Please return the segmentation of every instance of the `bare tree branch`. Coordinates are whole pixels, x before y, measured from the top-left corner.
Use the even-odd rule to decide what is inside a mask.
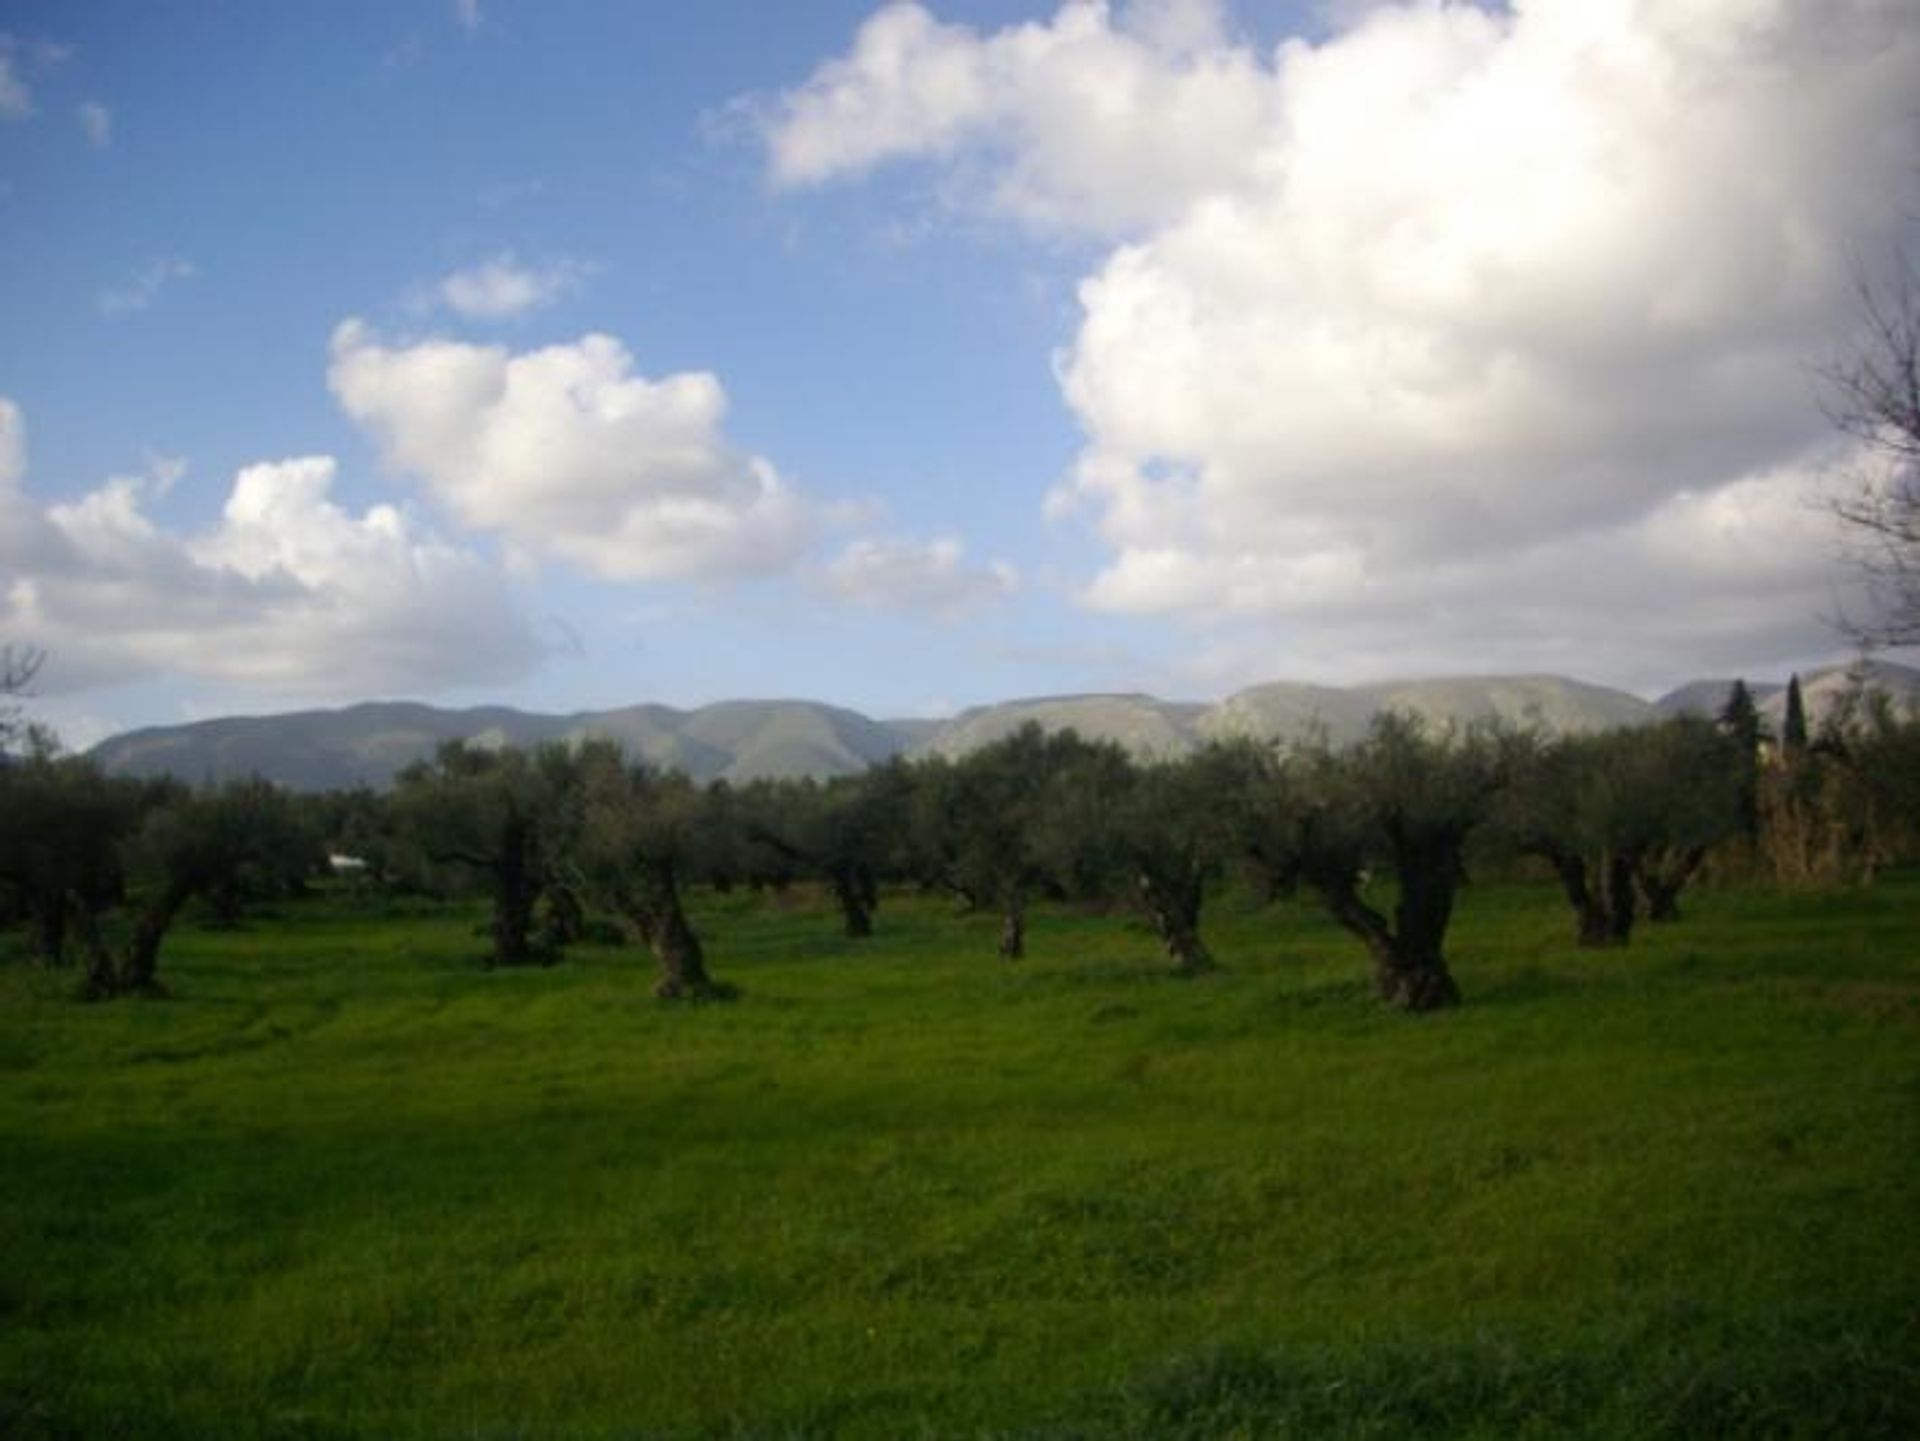
[[[1877,283],[1863,277],[1856,284],[1862,331],[1853,351],[1818,373],[1824,385],[1823,409],[1836,428],[1865,447],[1871,468],[1853,491],[1832,501],[1830,508],[1846,529],[1852,561],[1867,584],[1875,612],[1870,619],[1842,618],[1842,628],[1864,645],[1901,646],[1920,643],[1920,270],[1909,253],[1900,253],[1889,280]]]
[[[0,694],[10,695],[22,693],[45,661],[45,652],[37,647],[0,646]]]

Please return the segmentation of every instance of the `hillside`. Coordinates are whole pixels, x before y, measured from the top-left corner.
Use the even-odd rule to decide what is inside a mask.
[[[1920,709],[1920,669],[1883,661],[1864,661],[1810,670],[1800,677],[1809,724],[1816,728],[1862,689],[1883,693],[1899,711]],[[1723,709],[1734,682],[1730,679],[1697,680],[1666,694],[1653,704],[1660,715],[1691,714],[1713,717]],[[1777,734],[1784,721],[1787,687],[1781,684],[1747,683],[1764,723]]]
[[[1338,744],[1361,736],[1373,715],[1387,708],[1410,712],[1443,729],[1492,718],[1560,733],[1646,723],[1670,713],[1713,714],[1723,705],[1730,680],[1696,680],[1651,703],[1624,692],[1555,676],[1487,676],[1417,679],[1343,688],[1284,681],[1250,687],[1213,704],[1168,701],[1138,693],[1025,698],[968,709],[947,720],[877,721],[850,709],[804,700],[736,700],[685,710],[649,704],[565,715],[543,715],[502,707],[449,710],[411,702],[386,702],[271,716],[235,717],[130,732],[101,743],[92,753],[111,772],[143,776],[170,774],[192,782],[256,775],[305,790],[386,785],[395,772],[453,738],[515,747],[600,736],[616,740],[635,755],[703,781],[848,775],[900,754],[960,757],[1030,722],[1120,744],[1139,757],[1176,757],[1209,740],[1237,737],[1293,742],[1321,735]],[[1853,688],[1856,671],[1903,707],[1920,706],[1920,670],[1881,662],[1811,671],[1802,678],[1810,721],[1817,726]],[[1784,714],[1784,687],[1751,685],[1768,724],[1778,729]]]
[[[371,703],[340,710],[214,720],[126,733],[99,744],[91,754],[110,772],[141,776],[170,774],[193,782],[257,775],[302,790],[386,785],[396,772],[454,738],[490,746],[524,746],[605,736],[637,756],[702,781],[854,773],[905,749],[907,739],[854,712],[807,701],[732,701],[688,711],[650,704],[552,717],[500,707],[450,711],[412,703]]]
[[[915,752],[955,758],[999,740],[1025,724],[1033,722],[1050,731],[1072,729],[1088,739],[1114,742],[1141,757],[1168,757],[1182,755],[1197,745],[1197,724],[1209,709],[1203,705],[1166,702],[1144,694],[1063,696],[1018,700],[967,710],[921,741]]]

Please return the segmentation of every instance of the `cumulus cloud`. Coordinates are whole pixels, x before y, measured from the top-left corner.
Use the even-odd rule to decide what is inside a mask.
[[[236,476],[218,524],[195,534],[169,533],[148,516],[149,481],[117,477],[74,501],[43,506],[24,493],[25,438],[18,408],[0,399],[0,632],[46,648],[59,662],[42,680],[52,690],[165,673],[232,683],[279,695],[359,696],[516,679],[536,664],[543,650],[491,566],[465,551],[419,534],[389,505],[353,515],[329,498],[336,462],[324,456],[249,465]]]
[[[1221,45],[1225,22],[1215,0],[1155,0],[1130,6],[1116,22],[1101,0],[1071,0],[1050,22],[1021,24],[984,37],[967,27],[944,23],[916,2],[889,4],[862,25],[849,54],[820,67],[804,85],[760,109],[772,179],[780,186],[799,187],[856,177],[890,161],[933,156],[957,163],[961,192],[1002,213],[1042,227],[1115,232],[1168,216],[1208,193],[1245,180],[1270,117],[1273,88],[1250,53]]]
[[[1002,561],[977,566],[966,563],[964,544],[955,537],[941,537],[926,541],[901,538],[861,538],[848,543],[821,576],[824,589],[836,598],[867,609],[927,614],[948,620],[1002,599],[1018,588],[1016,570]]]
[[[578,287],[584,272],[578,264],[565,260],[543,267],[522,264],[512,251],[505,251],[478,263],[452,272],[433,286],[432,301],[470,319],[508,319],[551,305]]]
[[[1920,12],[1899,0],[1536,0],[1506,8],[1420,3],[1343,7],[1337,32],[1256,55],[1198,5],[1109,6],[1073,0],[1049,22],[979,35],[907,4],[890,6],[770,114],[767,163],[776,182],[818,185],[893,160],[935,161],[992,209],[1032,221],[1098,221],[1120,240],[1081,284],[1079,328],[1055,360],[1059,383],[1087,446],[1049,508],[1089,519],[1113,554],[1086,594],[1101,609],[1294,623],[1399,653],[1396,669],[1417,668],[1455,617],[1499,657],[1560,645],[1570,666],[1617,625],[1608,606],[1646,617],[1649,647],[1692,635],[1803,635],[1830,549],[1825,521],[1807,501],[1827,437],[1805,370],[1846,332],[1858,258],[1887,254],[1912,188]],[[1077,57],[1112,56],[1111,83],[1079,80]],[[1138,137],[1147,122],[1180,133],[1177,149]]]
[[[140,312],[151,308],[172,284],[196,276],[198,270],[192,262],[178,257],[158,257],[147,263],[124,284],[101,289],[95,296],[95,308],[101,315],[111,317]]]
[[[105,149],[111,144],[113,131],[113,119],[111,110],[102,103],[87,100],[76,107],[75,118],[89,145],[95,149]]]
[[[390,467],[417,477],[465,524],[496,532],[533,554],[567,561],[609,579],[714,578],[779,570],[791,563],[811,537],[810,509],[767,461],[735,446],[724,433],[726,398],[718,379],[706,372],[677,373],[653,381],[635,372],[630,353],[614,338],[599,334],[523,353],[439,339],[389,345],[359,321],[347,321],[334,334],[330,383],[345,412],[376,438]]]

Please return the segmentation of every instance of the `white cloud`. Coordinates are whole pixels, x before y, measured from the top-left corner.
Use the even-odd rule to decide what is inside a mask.
[[[86,101],[77,106],[75,112],[76,120],[89,145],[96,149],[105,149],[111,144],[113,132],[113,119],[111,110],[103,104],[93,101]]]
[[[24,431],[16,406],[0,402],[0,632],[46,648],[54,660],[43,675],[44,690],[67,689],[160,674],[232,683],[275,695],[363,696],[517,678],[537,663],[542,649],[493,569],[472,554],[419,534],[389,505],[352,515],[329,498],[336,463],[324,456],[251,465],[238,473],[217,526],[185,536],[161,529],[146,513],[150,482],[117,478],[72,502],[42,506],[23,493]]]
[[[966,564],[963,544],[956,538],[942,537],[927,541],[898,538],[861,538],[848,543],[821,576],[823,588],[838,599],[869,609],[925,613],[949,619],[1006,597],[1019,586],[1016,571],[1003,561],[975,567]]]
[[[24,420],[16,403],[4,396],[0,396],[0,501],[4,501],[24,477],[26,469],[26,438]]]
[[[358,321],[347,321],[335,333],[329,383],[348,415],[378,439],[389,466],[420,478],[464,524],[491,530],[540,556],[568,561],[609,579],[713,578],[777,570],[790,564],[807,542],[814,522],[809,507],[764,459],[741,450],[724,435],[725,393],[713,374],[689,371],[652,380],[635,373],[631,356],[617,340],[603,334],[513,355],[506,348],[437,340],[390,346]]]
[[[96,294],[95,307],[101,315],[111,317],[147,310],[155,304],[167,288],[176,282],[192,278],[198,271],[192,262],[178,257],[159,257],[152,260],[123,285],[103,289]]]
[[[18,72],[11,54],[5,48],[0,48],[0,118],[19,119],[32,115],[34,109],[30,90]]]
[[[1271,85],[1250,53],[1218,44],[1225,27],[1212,0],[1155,0],[1129,7],[1116,24],[1102,0],[1069,0],[1050,23],[1021,24],[983,38],[968,27],[943,23],[915,2],[890,4],[862,25],[850,54],[820,67],[804,85],[761,110],[774,183],[795,188],[858,176],[888,161],[932,157],[957,162],[960,191],[993,209],[1041,227],[1100,232],[1122,230],[1173,214],[1209,192],[1246,179],[1274,104]]]
[[[70,46],[43,39],[27,39],[5,32],[0,32],[0,120],[20,120],[32,116],[36,110],[32,90],[26,77],[30,74],[39,75],[65,62],[73,54]]]
[[[1101,609],[1184,614],[1210,624],[1275,623],[1331,655],[1367,654],[1386,669],[1426,669],[1423,657],[1480,646],[1481,665],[1559,649],[1564,669],[1583,667],[1583,649],[1762,645],[1818,625],[1831,533],[1805,496],[1828,436],[1806,374],[1848,328],[1854,257],[1885,255],[1912,194],[1920,12],[1904,0],[1535,0],[1505,8],[1417,3],[1341,7],[1345,29],[1257,56],[1195,6],[1109,8],[1079,0],[1050,21],[981,36],[910,6],[889,6],[773,113],[766,132],[771,175],[785,185],[821,184],[896,159],[934,160],[974,201],[1029,222],[1110,226],[1120,242],[1080,286],[1081,322],[1055,367],[1087,447],[1049,508],[1088,517],[1113,554],[1086,594]],[[1141,137],[1149,121],[1181,139]],[[1621,613],[1644,629],[1622,642]]]
[[[469,319],[502,319],[518,316],[553,304],[578,286],[585,272],[578,264],[564,260],[545,267],[524,266],[511,251],[506,251],[446,276],[433,287],[433,301]]]
[[[454,0],[454,10],[456,19],[462,28],[470,32],[477,31],[482,21],[481,5],[480,0]]]

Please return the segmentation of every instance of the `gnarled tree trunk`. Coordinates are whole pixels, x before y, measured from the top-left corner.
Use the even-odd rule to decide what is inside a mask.
[[[836,900],[842,911],[845,935],[850,938],[863,939],[872,936],[872,913],[877,905],[877,889],[873,878],[861,868],[853,865],[836,865],[830,870],[829,879]]]
[[[1179,875],[1156,875],[1144,868],[1136,875],[1136,887],[1142,904],[1178,974],[1196,976],[1215,969],[1215,963],[1200,934],[1200,918],[1204,889],[1203,878],[1191,870]]]
[[[92,912],[84,907],[77,907],[73,916],[73,928],[86,960],[86,975],[82,996],[89,1001],[104,1001],[119,994],[119,974],[113,958],[99,934],[97,921]]]
[[[1576,917],[1576,940],[1584,948],[1614,947],[1628,945],[1635,918],[1635,866],[1631,856],[1603,855],[1597,868],[1598,877],[1591,876],[1586,857],[1556,846],[1543,846],[1539,848],[1554,870]]]
[[[516,816],[501,825],[498,858],[492,869],[494,885],[490,965],[502,967],[528,965],[539,959],[530,940],[539,888],[535,877],[533,827],[524,819]]]
[[[998,954],[1003,960],[1016,960],[1025,956],[1025,945],[1026,898],[1024,892],[1016,887],[1007,897],[1004,908]]]
[[[1458,1004],[1461,996],[1443,954],[1443,944],[1462,870],[1457,842],[1444,838],[1423,843],[1409,840],[1396,847],[1396,869],[1400,890],[1388,966],[1376,969],[1376,986],[1383,999],[1407,1011],[1425,1012]]]
[[[1342,869],[1309,870],[1305,878],[1321,896],[1334,920],[1362,942],[1373,962],[1376,993],[1386,1002],[1406,1011],[1423,1013],[1459,1004],[1460,994],[1443,954],[1442,945],[1459,876],[1458,857],[1428,873],[1408,856],[1400,861],[1401,895],[1394,924],[1359,896],[1358,873]]]
[[[703,946],[686,916],[678,888],[677,874],[671,865],[647,866],[636,889],[616,899],[619,910],[635,929],[643,945],[652,953],[660,969],[653,995],[662,1000],[705,1000],[736,994],[732,988],[715,984],[705,967]]]
[[[138,915],[116,980],[114,994],[165,995],[165,989],[157,980],[157,964],[162,941],[182,908],[193,893],[193,886],[184,882],[172,882],[153,897]]]
[[[1649,920],[1656,923],[1670,923],[1682,918],[1677,898],[1703,864],[1707,851],[1706,846],[1694,846],[1674,855],[1644,858],[1639,871],[1640,889],[1647,903]]]

